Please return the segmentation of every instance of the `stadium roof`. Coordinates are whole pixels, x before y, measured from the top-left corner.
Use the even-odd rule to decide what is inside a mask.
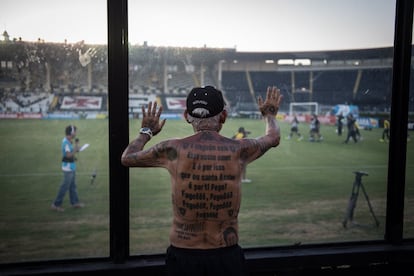
[[[226,53],[233,58],[239,60],[250,61],[257,60],[272,59],[276,60],[281,59],[305,59],[334,60],[341,59],[339,60],[354,59],[376,59],[393,58],[393,47],[387,47],[385,48],[365,49],[343,50],[321,51],[297,52],[263,52],[259,53],[251,52],[240,52]]]

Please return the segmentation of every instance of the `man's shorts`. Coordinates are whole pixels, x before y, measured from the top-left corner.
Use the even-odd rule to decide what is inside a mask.
[[[166,257],[166,263],[168,275],[197,276],[205,276],[210,275],[215,276],[226,275],[232,275],[236,276],[244,275],[248,275],[247,269],[245,263],[245,259],[243,249],[238,245],[233,245],[235,246],[213,249],[189,249],[179,248],[172,246],[168,246]]]

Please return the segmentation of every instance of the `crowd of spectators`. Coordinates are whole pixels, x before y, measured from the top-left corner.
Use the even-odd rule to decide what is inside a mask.
[[[108,92],[107,47],[103,45],[87,45],[82,41],[76,44],[13,41],[0,43],[0,112],[52,112],[59,111],[59,103],[62,97],[69,95],[99,95],[105,98]],[[265,71],[257,70],[223,71],[221,77],[221,87],[230,105],[234,108],[255,110],[255,100],[268,84],[278,86],[284,96],[286,106],[291,102],[314,101],[327,105],[344,104],[352,104],[359,105],[361,109],[386,111],[390,105],[392,72],[391,68],[383,68],[344,70],[339,68],[328,70]],[[130,94],[155,95],[161,98],[175,96],[184,97],[193,86],[212,85],[218,86],[217,66],[220,58],[229,53],[219,49],[203,49],[161,48],[141,46],[131,46],[129,65]],[[107,105],[102,106],[103,111]]]

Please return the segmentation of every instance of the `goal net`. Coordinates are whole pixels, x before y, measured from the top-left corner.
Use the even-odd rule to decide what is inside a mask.
[[[314,114],[318,115],[319,111],[319,106],[317,102],[293,102],[295,103],[290,103],[289,108],[289,115],[298,114]]]

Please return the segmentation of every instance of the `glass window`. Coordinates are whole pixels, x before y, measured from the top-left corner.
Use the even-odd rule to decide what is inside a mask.
[[[129,83],[130,87],[129,100],[131,139],[135,138],[140,127],[141,106],[155,100],[163,106],[167,122],[162,132],[148,143],[147,147],[168,138],[190,136],[194,131],[182,118],[187,93],[195,86],[214,85],[222,90],[228,103],[229,117],[221,131],[224,136],[232,137],[241,125],[251,132],[248,137],[257,137],[264,134],[264,125],[258,114],[256,100],[258,96],[264,96],[267,86],[279,86],[284,97],[278,117],[282,133],[282,143],[248,166],[247,177],[251,182],[242,183],[243,195],[239,218],[239,236],[242,247],[251,247],[370,240],[382,240],[384,236],[387,185],[388,147],[387,137],[383,136],[384,122],[390,117],[395,0],[378,1],[373,9],[372,1],[262,1],[258,6],[256,2],[224,1],[210,1],[201,3],[190,1],[159,1],[129,1]],[[131,233],[130,246],[131,254],[160,253],[169,245],[168,236],[172,218],[169,173],[161,169],[134,168],[130,170]],[[312,114],[316,114],[321,124],[320,135],[311,136]],[[299,122],[298,132],[292,132],[292,120],[296,114]],[[342,128],[339,128],[339,115],[343,115]]]
[[[130,139],[135,138],[140,127],[141,107],[153,100],[163,106],[167,122],[162,132],[151,140],[146,147],[166,139],[193,135],[193,128],[182,118],[186,95],[195,86],[213,85],[224,92],[229,116],[220,134],[231,138],[241,126],[249,131],[249,138],[264,135],[264,125],[256,107],[257,96],[264,96],[267,86],[278,86],[284,98],[277,118],[282,131],[281,144],[248,166],[244,182],[239,222],[240,245],[246,248],[268,246],[373,240],[382,240],[384,236],[387,183],[388,144],[385,130],[390,113],[395,0],[367,1],[280,1],[264,0],[259,6],[256,2],[224,1],[155,0],[151,1],[129,1],[129,95]],[[100,257],[109,257],[108,77],[106,1],[18,0],[4,0],[0,14],[4,24],[0,39],[0,164],[1,223],[0,227],[1,263],[43,260]],[[130,255],[163,253],[169,244],[168,236],[172,219],[170,177],[166,170],[149,168],[130,169]],[[413,152],[409,141],[407,149],[406,191],[404,237],[413,237],[412,212]],[[67,190],[61,202],[57,199],[60,186],[74,174],[66,172],[76,163],[77,198]],[[61,155],[72,147],[61,142],[75,133],[79,141],[79,151],[73,155]],[[321,124],[320,135],[311,136],[312,117],[315,113]],[[409,126],[411,135],[413,93],[411,88]],[[292,121],[295,115],[299,120],[298,131],[293,131]],[[22,20],[21,15],[26,9],[32,11]],[[357,122],[348,125],[352,120],[347,114],[352,113]],[[343,115],[342,125],[339,129],[339,115]]]
[[[2,24],[0,47],[0,144],[0,191],[1,197],[0,220],[0,262],[10,263],[39,260],[96,257],[107,257],[109,252],[108,137],[107,104],[107,52],[106,0],[84,1],[41,1],[15,0],[3,1],[0,13]],[[58,192],[64,182],[70,187],[59,197]],[[75,139],[79,139],[79,152],[71,153],[75,148]],[[72,178],[76,184],[76,191],[73,187]]]

